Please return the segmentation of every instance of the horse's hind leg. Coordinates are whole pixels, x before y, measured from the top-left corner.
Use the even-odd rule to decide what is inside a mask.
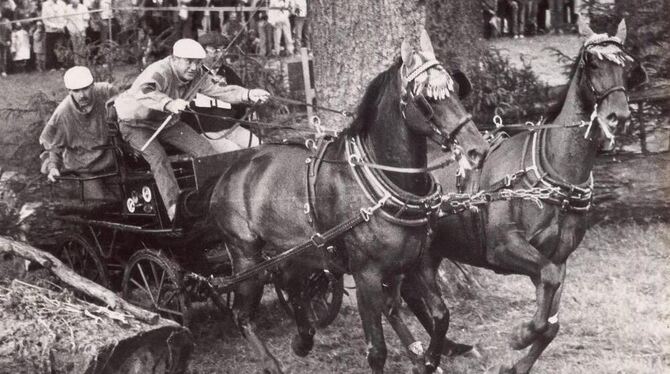
[[[235,322],[241,333],[256,352],[261,362],[261,369],[263,373],[274,374],[282,373],[280,365],[267,348],[265,344],[257,334],[254,321],[263,294],[264,282],[259,279],[253,278],[239,284],[235,290],[235,294],[233,306],[233,317]],[[251,267],[259,262],[258,257],[258,253],[260,253],[260,245],[255,245],[238,240],[229,240],[228,248],[232,255],[234,268],[237,273],[241,272]]]
[[[309,283],[302,278],[284,273],[289,277],[286,282],[289,298],[293,311],[293,316],[299,333],[292,339],[292,348],[295,354],[301,357],[307,356],[313,347],[315,330],[308,316],[307,310],[309,301],[306,295],[310,292],[304,292]]]
[[[515,363],[513,368],[502,368],[499,372],[507,374],[522,374],[529,373],[534,364],[546,348],[553,340],[558,333],[560,325],[558,318],[558,312],[560,304],[560,300],[563,288],[563,281],[553,295],[550,311],[551,315],[547,320],[547,325],[532,343],[531,347],[525,356]],[[561,269],[561,280],[565,278],[565,264]],[[542,292],[540,284],[536,284],[538,294]],[[535,316],[537,319],[539,311]],[[538,302],[541,300],[538,295]]]

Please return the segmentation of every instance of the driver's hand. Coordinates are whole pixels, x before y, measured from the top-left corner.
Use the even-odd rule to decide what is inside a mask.
[[[167,103],[165,106],[166,110],[172,113],[178,114],[180,112],[184,110],[188,107],[189,103],[188,101],[181,99],[175,99]]]
[[[56,168],[51,168],[48,173],[47,178],[50,182],[56,182],[56,178],[59,177],[60,177],[60,173],[58,169]]]
[[[253,103],[263,103],[269,100],[271,94],[267,91],[262,89],[250,89],[249,92],[249,100]]]

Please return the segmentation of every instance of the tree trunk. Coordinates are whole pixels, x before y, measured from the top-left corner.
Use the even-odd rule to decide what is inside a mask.
[[[319,105],[342,110],[354,111],[368,83],[378,74],[390,66],[399,53],[403,39],[418,40],[420,32],[425,25],[425,8],[424,1],[414,0],[395,0],[375,1],[350,0],[346,1],[310,1],[310,21],[315,31],[312,34],[312,46],[314,54],[315,82],[316,95]],[[329,129],[341,129],[347,126],[350,120],[337,114],[321,111],[319,115],[324,126]]]
[[[447,1],[433,0],[428,3],[427,18],[426,22],[428,31],[436,51],[437,58],[444,63],[450,69],[457,68],[467,72],[473,72],[481,54],[484,47],[482,6],[481,1],[463,0],[451,0]]]

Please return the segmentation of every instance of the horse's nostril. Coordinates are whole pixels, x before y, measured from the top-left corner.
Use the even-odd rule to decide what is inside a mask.
[[[610,123],[614,123],[618,121],[618,116],[614,113],[609,114],[606,118]]]

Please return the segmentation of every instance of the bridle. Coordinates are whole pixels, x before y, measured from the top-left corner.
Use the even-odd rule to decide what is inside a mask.
[[[596,105],[599,104],[612,93],[620,91],[626,94],[626,90],[623,85],[619,85],[611,87],[602,92],[598,92],[593,85],[589,72],[589,69],[586,68],[587,63],[586,58],[586,54],[588,53],[588,49],[593,47],[609,45],[613,45],[619,48],[624,53],[626,53],[622,44],[609,38],[608,40],[590,44],[586,44],[581,54],[579,64],[580,68],[584,69],[584,75],[589,88],[594,96]]]
[[[431,134],[427,137],[439,145],[443,151],[447,151],[451,149],[453,145],[458,145],[456,137],[462,128],[472,119],[472,115],[465,115],[451,132],[446,133],[441,129],[446,126],[441,126],[436,117],[434,111],[427,98],[421,93],[415,94],[413,89],[408,88],[420,74],[435,66],[442,67],[441,63],[433,58],[425,62],[409,73],[405,75],[401,72],[401,79],[405,87],[403,96],[401,96],[399,105],[403,119],[407,119],[406,111],[410,108],[416,108],[430,125]],[[409,101],[413,103],[413,106],[408,106]]]
[[[613,45],[619,48],[623,52],[625,52],[622,44],[610,38],[606,40],[590,44],[586,44],[581,53],[579,65],[581,69],[583,69],[583,79],[585,79],[589,89],[594,98],[594,107],[593,112],[591,115],[591,122],[586,131],[585,137],[588,137],[593,121],[598,119],[597,115],[598,106],[608,97],[615,92],[622,92],[627,95],[626,88],[622,85],[615,85],[601,92],[598,91],[593,85],[592,80],[587,67],[586,55],[589,48],[598,46]],[[610,138],[613,142],[613,135],[611,130],[608,125],[602,123],[598,120],[598,122],[608,138]]]

